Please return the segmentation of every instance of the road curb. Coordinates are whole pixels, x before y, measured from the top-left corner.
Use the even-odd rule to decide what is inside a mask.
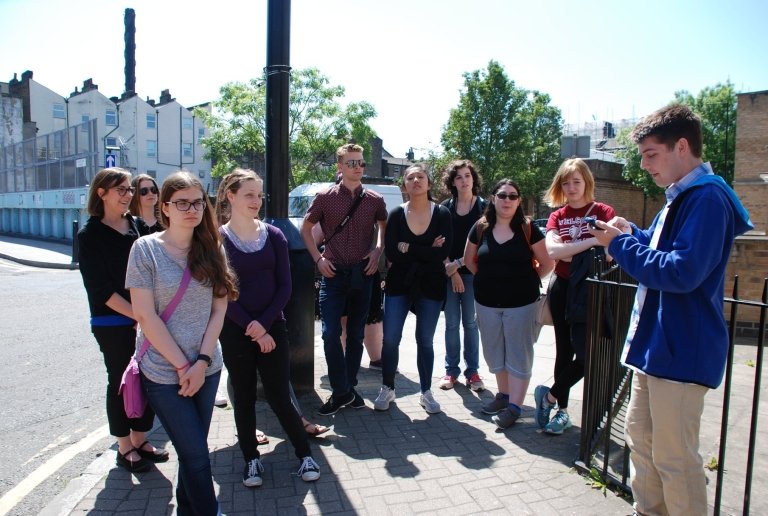
[[[67,264],[63,263],[47,262],[28,260],[15,257],[2,253],[0,253],[0,258],[8,260],[25,265],[34,267],[56,269],[71,270],[75,270],[79,269],[79,263],[76,262]]]

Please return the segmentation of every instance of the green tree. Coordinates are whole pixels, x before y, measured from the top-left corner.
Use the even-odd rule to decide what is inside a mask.
[[[684,90],[675,92],[675,101],[689,106],[702,119],[703,147],[703,159],[710,162],[715,173],[722,176],[728,184],[732,185],[734,176],[737,99],[733,84],[726,80],[726,83],[704,88],[695,96]]]
[[[517,181],[525,195],[537,199],[549,183],[559,163],[559,145],[562,121],[559,109],[550,105],[550,96],[544,93],[519,88],[507,76],[502,66],[494,61],[490,61],[486,69],[464,73],[464,87],[461,92],[458,106],[451,110],[448,121],[443,129],[441,142],[446,152],[472,160],[480,170],[487,190],[501,178],[510,177]]]
[[[623,177],[636,187],[641,189],[646,196],[654,199],[663,193],[663,189],[657,186],[650,175],[640,167],[641,158],[636,145],[629,136],[633,128],[629,127],[620,130],[616,140],[621,148],[615,155],[624,161],[624,166],[622,172]]]
[[[291,76],[289,110],[289,148],[291,168],[289,179],[290,189],[303,182],[332,180],[335,176],[335,150],[350,139],[362,143],[366,150],[366,158],[370,159],[369,140],[376,135],[367,122],[376,116],[375,108],[368,102],[351,103],[343,108],[339,102],[345,95],[344,87],[331,85],[329,79],[314,68],[293,71]],[[214,161],[212,175],[221,177],[236,166],[241,165],[257,168],[265,153],[266,125],[266,104],[265,77],[244,83],[232,82],[221,87],[219,100],[215,101],[211,112],[197,108],[196,113],[209,129],[209,136],[202,141],[207,150],[206,157]]]

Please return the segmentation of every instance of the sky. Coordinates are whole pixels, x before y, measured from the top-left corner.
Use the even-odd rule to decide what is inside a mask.
[[[293,0],[291,4],[291,38],[290,65],[295,69],[315,67],[347,92],[342,102],[369,101],[378,113],[371,123],[389,153],[402,158],[411,146],[418,156],[440,148],[440,135],[452,109],[458,105],[464,73],[486,68],[490,59],[499,62],[517,87],[548,93],[568,124],[579,125],[639,118],[668,103],[679,89],[696,94],[702,89],[730,80],[737,92],[768,91],[768,3],[764,0],[648,0],[644,1],[486,0]],[[222,84],[259,77],[266,62],[267,0],[221,0],[214,2],[167,0],[0,0],[0,82],[32,69],[36,81],[66,97],[90,77],[107,98],[124,92],[124,9],[130,7],[136,11],[136,90],[141,97],[157,99],[165,88],[185,107],[216,100]]]

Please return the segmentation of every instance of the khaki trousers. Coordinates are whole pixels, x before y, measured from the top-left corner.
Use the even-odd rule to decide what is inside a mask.
[[[699,453],[699,431],[704,399],[708,388],[694,384],[673,382],[647,375],[635,373],[632,385],[632,392],[625,424],[625,433],[630,450],[634,470],[631,482],[637,515],[679,515],[694,516],[707,514],[707,501],[706,482],[702,458]]]

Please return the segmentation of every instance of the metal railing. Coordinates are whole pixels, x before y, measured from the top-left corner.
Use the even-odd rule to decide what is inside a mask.
[[[621,365],[620,359],[628,329],[630,316],[637,287],[636,282],[617,266],[610,267],[596,259],[588,281],[590,312],[587,323],[587,351],[585,365],[584,392],[582,412],[582,424],[579,454],[575,463],[577,469],[586,474],[598,473],[604,481],[630,494],[629,479],[630,474],[629,461],[630,453],[624,438],[624,421],[631,391],[632,371]],[[765,342],[766,314],[768,310],[768,279],[764,281],[762,301],[741,300],[738,294],[738,276],[736,276],[731,297],[723,298],[729,314],[729,347],[723,392],[714,504],[714,515],[720,515],[723,495],[729,416],[734,378],[733,373],[736,329],[740,307],[752,307],[759,310],[759,323],[754,364],[754,371],[742,508],[742,514],[749,514],[754,470],[758,416]]]

